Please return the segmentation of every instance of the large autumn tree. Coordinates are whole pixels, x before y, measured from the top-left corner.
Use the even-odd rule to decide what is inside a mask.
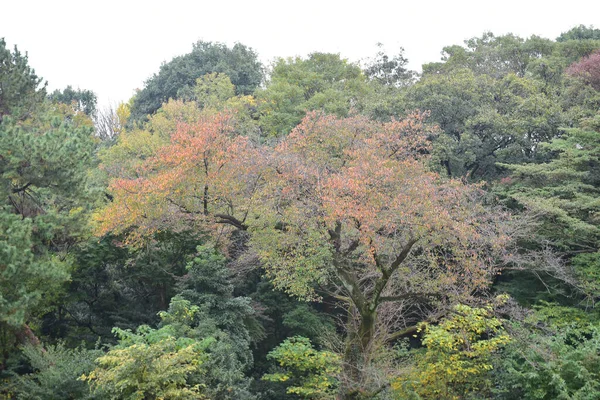
[[[404,120],[381,124],[357,117],[343,119],[311,113],[276,147],[267,186],[270,191],[263,201],[260,222],[253,229],[253,244],[276,287],[307,300],[318,300],[327,295],[339,299],[348,311],[346,343],[344,358],[343,398],[366,398],[382,388],[370,377],[369,369],[378,348],[404,333],[414,332],[414,324],[425,319],[434,319],[452,304],[471,301],[473,295],[484,292],[497,269],[497,259],[509,244],[507,217],[503,212],[491,212],[478,203],[479,189],[456,180],[444,180],[426,169],[429,147],[428,136],[436,133],[424,123],[423,114],[413,114]]]

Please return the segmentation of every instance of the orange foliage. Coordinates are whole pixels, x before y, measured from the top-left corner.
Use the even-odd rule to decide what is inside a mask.
[[[253,196],[260,181],[260,176],[257,168],[261,159],[256,148],[245,137],[234,136],[230,116],[223,114],[218,114],[191,124],[179,123],[167,144],[157,149],[154,154],[141,162],[136,170],[136,177],[114,176],[109,185],[109,190],[114,199],[96,218],[98,222],[97,235],[126,232],[130,243],[142,240],[160,230],[191,230],[196,232],[215,228],[224,224],[243,227],[253,202]]]
[[[379,296],[433,293],[462,296],[487,286],[496,269],[490,254],[502,250],[509,238],[502,231],[506,215],[502,213],[489,213],[476,201],[481,194],[479,187],[467,185],[457,180],[444,180],[426,167],[430,142],[428,138],[437,132],[425,124],[423,114],[413,114],[403,120],[382,124],[359,117],[341,119],[312,113],[308,115],[276,149],[273,163],[276,172],[269,177],[273,190],[264,204],[284,228],[276,243],[265,240],[261,254],[276,285],[302,297],[314,298],[313,288],[326,280],[331,283],[343,275],[356,282],[364,293],[373,293],[373,288],[386,273],[392,278],[379,283],[383,288],[376,298],[364,296],[364,301],[376,307]],[[308,232],[320,238],[322,247],[329,247],[330,258],[312,249],[299,250],[298,242],[285,239],[291,235],[304,237],[304,243],[308,242]],[[403,250],[413,241],[411,256],[395,265]],[[318,269],[314,263],[330,262]],[[313,274],[302,273],[308,269],[313,270]],[[306,263],[299,255],[306,254]]]

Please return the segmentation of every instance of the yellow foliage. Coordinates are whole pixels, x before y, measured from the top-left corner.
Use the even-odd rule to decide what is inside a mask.
[[[399,377],[392,383],[392,388],[398,399],[405,399],[415,395],[428,399],[459,399],[470,393],[483,394],[490,389],[491,382],[488,373],[493,367],[491,361],[492,354],[508,343],[511,338],[502,330],[502,322],[492,315],[492,307],[474,308],[464,305],[458,305],[453,309],[453,314],[437,326],[425,324],[423,344],[426,348],[423,353],[416,357],[415,366],[409,373]]]

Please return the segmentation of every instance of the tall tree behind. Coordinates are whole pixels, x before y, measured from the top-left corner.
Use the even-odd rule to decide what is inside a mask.
[[[159,72],[146,81],[146,85],[136,96],[131,111],[132,121],[143,121],[161,107],[162,104],[172,98],[177,99],[182,93],[186,93],[195,86],[196,79],[206,74],[213,73],[223,73],[227,75],[235,86],[236,94],[251,94],[262,81],[262,67],[257,58],[257,54],[251,49],[239,43],[230,48],[221,43],[206,42],[198,41],[190,53],[176,57],[169,62],[162,65]]]
[[[91,118],[95,116],[97,109],[96,110],[97,102],[97,96],[93,91],[84,89],[73,89],[69,84],[64,90],[56,90],[49,95],[49,99],[56,102],[71,105],[76,113],[78,111],[84,113]]]
[[[316,52],[311,54],[305,60],[300,57],[276,60],[271,75],[271,79],[264,91],[257,92],[256,97],[264,102],[260,105],[261,116],[260,123],[264,135],[280,137],[286,135],[302,120],[307,111],[318,110],[344,117],[348,115],[352,107],[359,105],[363,97],[369,90],[366,78],[359,66],[354,64],[343,58],[338,54]]]
[[[19,52],[16,45],[12,53],[6,46],[5,38],[0,38],[0,122],[6,114],[10,114],[15,118],[20,119],[24,119],[30,116],[32,112],[38,105],[42,103],[46,95],[46,83],[42,84],[42,79],[36,75],[34,70],[28,64],[28,59],[27,54],[23,55]]]

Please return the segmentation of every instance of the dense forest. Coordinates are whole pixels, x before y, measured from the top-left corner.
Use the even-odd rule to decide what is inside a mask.
[[[51,92],[23,53],[0,40],[0,397],[10,399],[205,399],[230,400],[355,399],[600,399],[600,251],[600,30],[580,25],[553,39],[487,33],[442,49],[442,60],[423,65],[421,73],[409,70],[403,49],[392,55],[377,47],[372,57],[355,64],[337,54],[313,53],[305,57],[275,59],[270,67],[261,64],[255,51],[243,44],[195,43],[190,52],[162,64],[129,101],[100,109],[93,91],[71,87]]]

